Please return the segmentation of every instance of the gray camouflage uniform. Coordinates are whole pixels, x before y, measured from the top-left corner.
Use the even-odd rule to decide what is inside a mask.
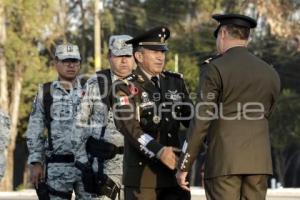
[[[107,115],[107,110],[106,105],[103,104],[101,100],[98,82],[96,76],[92,76],[87,82],[86,87],[86,92],[80,105],[77,118],[75,136],[73,139],[78,145],[77,149],[75,151],[75,160],[85,164],[88,160],[88,156],[85,149],[85,144],[88,137],[91,136],[99,140],[101,135],[102,126],[107,126],[105,130],[104,136],[100,139],[102,139],[117,146],[117,147],[124,146],[124,138],[122,134],[117,130],[114,123],[113,114],[110,109]],[[122,184],[123,164],[123,154],[117,154],[114,158],[104,161],[104,174],[108,175],[120,188]],[[97,160],[94,160],[92,167],[97,172],[98,165]],[[111,200],[105,196],[104,196],[96,198],[103,200]],[[115,80],[112,74],[112,80]]]
[[[10,119],[8,115],[6,114],[1,110],[0,111],[0,182],[4,175],[6,162],[5,159],[5,150],[7,146],[9,138],[10,123]]]
[[[30,118],[26,135],[27,137],[27,144],[29,151],[28,163],[30,164],[36,162],[45,163],[45,156],[49,157],[53,154],[72,154],[72,148],[71,138],[73,134],[74,122],[75,116],[77,112],[78,106],[83,95],[83,90],[78,79],[77,79],[74,88],[68,92],[64,88],[58,81],[54,81],[51,85],[51,92],[53,99],[53,103],[51,109],[51,116],[53,119],[51,123],[51,136],[53,144],[53,152],[49,151],[48,137],[44,134],[45,126],[45,109],[43,103],[43,87],[39,87],[38,93],[35,100]],[[74,163],[48,163],[46,174],[48,174],[46,178],[48,186],[58,191],[65,192],[70,192],[75,191],[76,199],[90,199],[90,195],[84,191],[83,185],[81,179],[81,173],[74,165]],[[63,199],[57,196],[50,195],[51,200]]]

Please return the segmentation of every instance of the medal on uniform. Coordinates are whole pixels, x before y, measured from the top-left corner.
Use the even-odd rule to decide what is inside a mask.
[[[171,91],[173,90],[168,90],[168,94],[167,95],[170,100],[177,101],[181,101],[181,97],[179,93],[178,94],[177,90]]]
[[[154,118],[152,119],[155,124],[156,124],[160,123],[161,119],[159,116],[156,115],[152,117]]]
[[[133,95],[139,94],[137,93],[139,92],[138,88],[133,85],[130,85],[129,88],[130,93]]]
[[[149,102],[149,96],[147,92],[142,92],[141,97],[143,103]]]

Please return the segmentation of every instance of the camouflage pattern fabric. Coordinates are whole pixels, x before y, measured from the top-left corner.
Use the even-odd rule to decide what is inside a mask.
[[[10,123],[10,119],[8,115],[3,112],[5,111],[0,110],[0,181],[4,175],[6,162],[5,159],[5,150],[8,144],[9,137]]]
[[[114,123],[113,114],[110,110],[107,113],[107,108],[105,104],[101,100],[99,88],[96,75],[88,79],[86,86],[86,92],[80,105],[76,122],[76,126],[73,139],[74,144],[78,147],[74,150],[75,158],[78,162],[84,163],[88,162],[88,156],[85,150],[85,144],[89,135],[97,139],[101,139],[105,141],[113,144],[117,146],[117,147],[124,146],[124,138],[122,134],[117,130]],[[120,188],[122,184],[122,176],[123,172],[122,168],[123,164],[123,154],[117,154],[114,158],[104,161],[104,173],[110,177]],[[98,168],[98,164],[96,159],[94,159],[92,166],[95,172]],[[103,137],[101,137],[101,131],[103,126],[107,126]],[[105,197],[97,198],[98,199],[105,199]]]
[[[69,91],[65,90],[59,81],[54,81],[51,85],[51,94],[53,98],[53,103],[51,107],[51,116],[53,119],[51,123],[51,135],[53,146],[53,150],[51,153],[48,148],[48,138],[45,134],[45,109],[43,103],[43,86],[39,87],[38,93],[33,104],[28,127],[26,134],[29,153],[28,163],[38,162],[45,163],[45,156],[49,157],[53,154],[63,155],[68,154],[72,154],[72,145],[71,140],[74,130],[74,121],[83,92],[83,90],[78,79],[73,88]],[[49,163],[47,166],[47,184],[54,189],[61,192],[70,192],[74,190],[77,199],[90,199],[90,194],[84,192],[83,186],[81,180],[81,174],[79,170],[75,168],[74,163]],[[61,199],[63,198],[51,195],[51,199]]]

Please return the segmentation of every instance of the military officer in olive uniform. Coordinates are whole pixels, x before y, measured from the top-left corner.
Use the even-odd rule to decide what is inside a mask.
[[[196,114],[189,128],[187,140],[183,146],[182,153],[178,165],[177,180],[180,186],[186,189],[187,182],[185,178],[203,143],[206,136],[208,146],[205,170],[205,187],[207,200],[238,200],[243,199],[264,200],[266,195],[268,175],[272,175],[272,165],[270,149],[268,120],[273,109],[280,92],[280,80],[278,74],[271,66],[248,51],[247,47],[250,29],[256,27],[256,21],[248,16],[234,14],[216,15],[212,17],[220,23],[214,34],[217,39],[216,44],[219,56],[213,59],[207,60],[201,69],[200,86],[200,93],[197,106]]]
[[[163,70],[165,62],[165,53],[168,49],[166,43],[170,33],[167,27],[156,27],[126,42],[133,45],[134,51],[134,56],[138,66],[136,70],[124,80],[117,82],[113,86],[112,95],[115,123],[118,129],[125,137],[124,167],[123,178],[125,197],[126,200],[170,200],[181,200],[190,199],[190,193],[180,188],[177,183],[175,177],[175,169],[177,158],[175,154],[180,146],[178,135],[179,126],[181,121],[186,126],[188,126],[193,105],[190,99],[183,80],[182,75]]]

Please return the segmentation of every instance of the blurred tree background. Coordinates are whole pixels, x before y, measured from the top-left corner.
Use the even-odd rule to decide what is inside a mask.
[[[145,30],[158,25],[167,25],[171,31],[171,37],[168,41],[170,50],[167,54],[166,68],[183,74],[190,92],[196,92],[199,74],[201,70],[201,63],[207,58],[216,54],[215,45],[215,39],[212,33],[218,24],[210,16],[215,13],[237,13],[246,14],[258,20],[258,27],[252,34],[250,46],[251,51],[273,65],[280,75],[282,82],[282,92],[277,109],[272,118],[271,125],[271,136],[274,165],[274,176],[283,186],[292,187],[300,187],[299,179],[300,169],[300,105],[299,99],[300,87],[300,4],[299,0],[240,0],[98,0],[103,5],[100,11],[101,29],[101,58],[102,68],[108,68],[108,61],[106,57],[108,50],[108,39],[111,34],[129,34],[134,36]],[[1,108],[9,112],[12,119],[13,125],[8,153],[8,163],[5,178],[1,183],[1,190],[10,190],[29,186],[26,165],[27,154],[24,134],[26,129],[32,102],[39,84],[56,78],[55,72],[52,68],[53,49],[55,45],[64,42],[78,43],[83,58],[82,73],[92,74],[94,70],[94,26],[95,0],[0,0],[0,95]],[[199,179],[195,179],[194,185],[200,185]]]

